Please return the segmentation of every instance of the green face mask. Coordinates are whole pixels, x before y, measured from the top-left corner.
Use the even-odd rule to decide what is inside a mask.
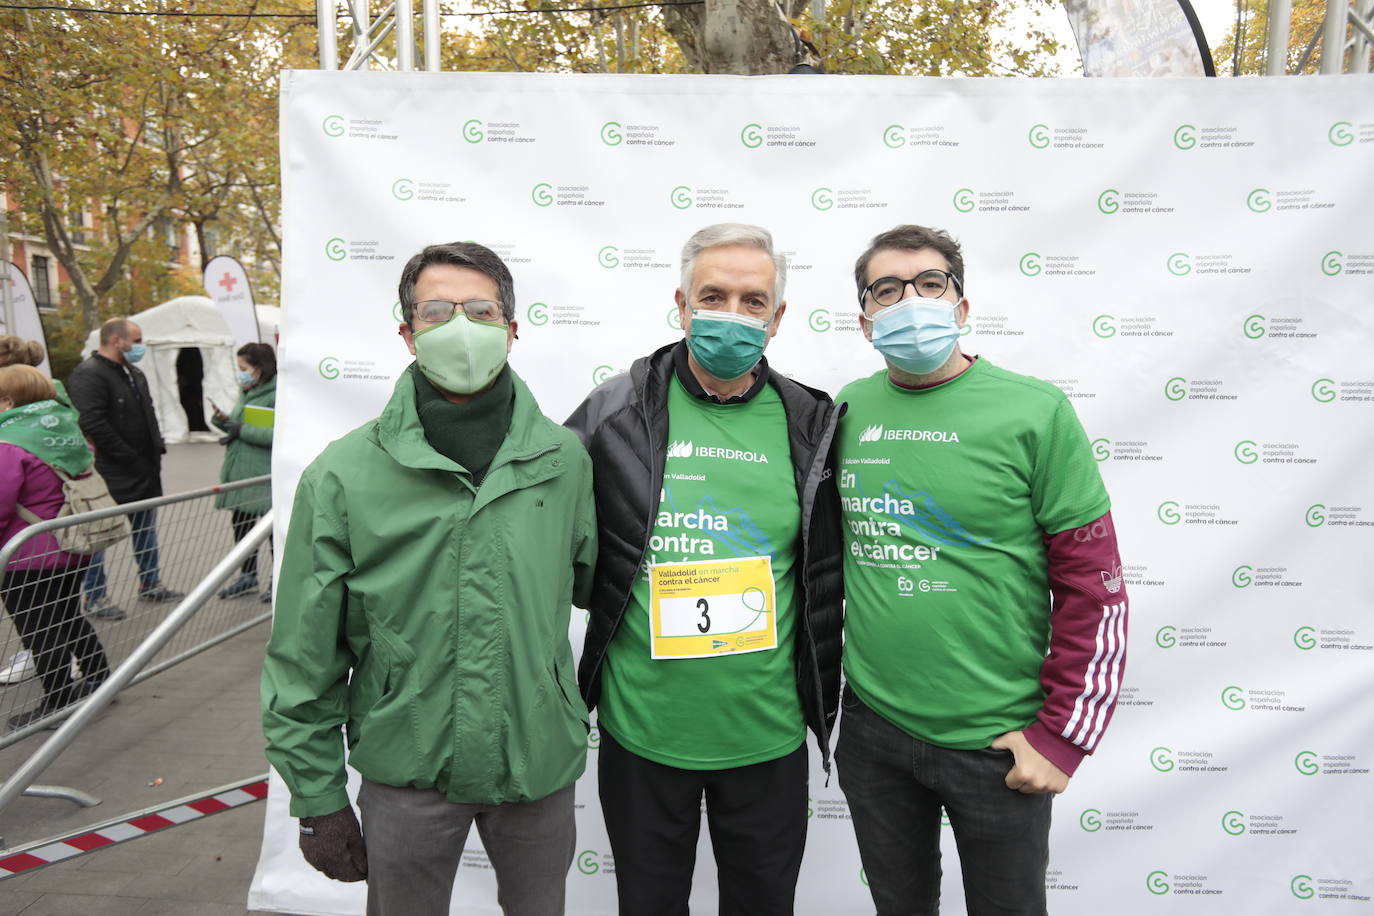
[[[711,375],[723,381],[735,380],[748,372],[759,362],[766,344],[768,321],[732,313],[707,310],[694,310],[687,340],[688,347],[699,364]]]
[[[472,322],[460,311],[448,322],[413,333],[413,340],[419,370],[437,387],[456,394],[473,394],[485,388],[500,372],[506,362],[508,334],[505,326]]]

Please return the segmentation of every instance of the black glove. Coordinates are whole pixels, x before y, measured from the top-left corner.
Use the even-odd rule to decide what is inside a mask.
[[[242,421],[226,421],[224,428],[227,434],[226,438],[231,441],[240,437],[242,425]]]
[[[368,872],[366,850],[359,823],[350,806],[330,814],[316,817],[299,818],[300,829],[299,846],[306,861],[313,867],[332,879],[344,882],[354,882],[366,880]]]

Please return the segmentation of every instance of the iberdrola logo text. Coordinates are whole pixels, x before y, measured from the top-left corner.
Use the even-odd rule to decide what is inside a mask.
[[[863,443],[882,441],[926,441],[956,443],[960,441],[957,432],[949,431],[906,429],[887,429],[881,424],[874,424],[861,431],[858,442]]]
[[[709,458],[740,461],[763,464],[770,463],[765,453],[723,447],[707,446],[697,446],[690,440],[674,440],[667,448],[667,458]]]

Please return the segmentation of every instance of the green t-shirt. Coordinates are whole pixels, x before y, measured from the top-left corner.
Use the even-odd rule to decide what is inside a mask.
[[[844,521],[846,602],[844,669],[850,685],[867,705],[909,734],[935,745],[960,749],[986,747],[995,736],[1030,724],[1044,701],[1038,673],[1048,650],[1050,603],[1044,535],[1075,528],[1106,514],[1110,505],[1086,437],[1065,393],[1047,383],[1003,370],[981,358],[959,376],[930,389],[906,390],[889,381],[886,370],[847,385],[836,399],[849,405],[838,432],[839,482]]]
[[[796,690],[793,660],[796,617],[794,562],[801,522],[784,407],[775,389],[767,384],[748,402],[721,405],[694,398],[675,377],[668,392],[669,438],[661,502],[646,556],[646,567],[637,579],[626,614],[606,656],[599,716],[601,725],[625,748],[654,762],[685,769],[721,769],[768,761],[794,751],[805,738],[805,724]],[[775,587],[777,648],[705,658],[651,658],[648,566],[652,564],[768,555]]]

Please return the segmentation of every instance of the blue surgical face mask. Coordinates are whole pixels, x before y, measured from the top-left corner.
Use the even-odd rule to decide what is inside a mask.
[[[882,309],[872,321],[872,344],[890,363],[907,372],[918,375],[929,374],[940,368],[949,358],[960,336],[960,330],[955,317],[957,308],[947,300],[910,297],[892,306]]]
[[[125,353],[125,358],[130,364],[139,362],[144,356],[146,352],[146,346],[142,343],[136,343],[132,345],[130,350]]]
[[[251,371],[237,370],[236,375],[241,388],[247,389],[256,383],[257,378]]]
[[[692,354],[704,370],[716,379],[729,381],[740,378],[753,369],[761,357],[767,341],[768,321],[728,312],[693,310],[687,344]]]

